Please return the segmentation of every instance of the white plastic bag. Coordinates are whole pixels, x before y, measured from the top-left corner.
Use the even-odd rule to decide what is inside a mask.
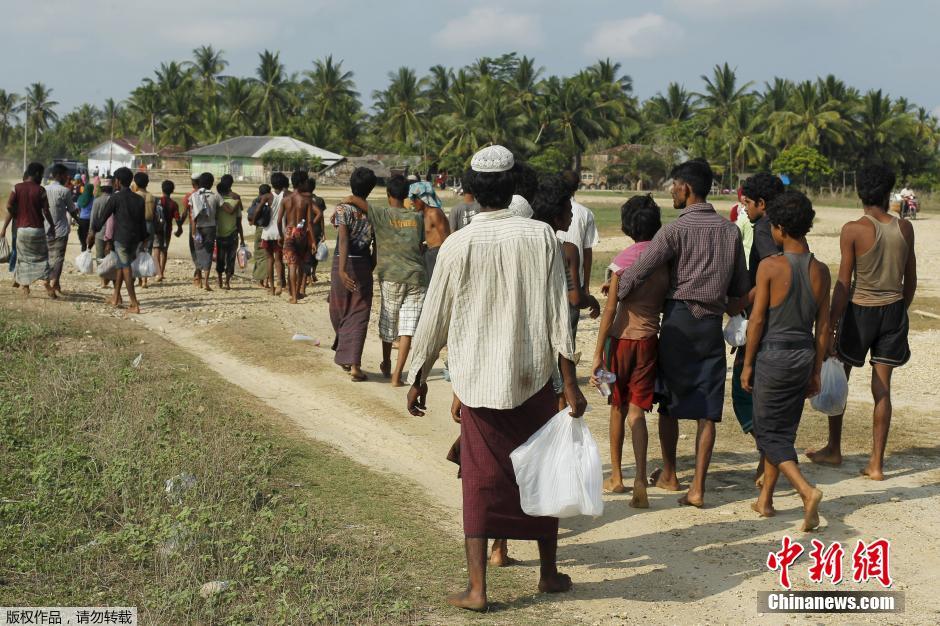
[[[132,273],[136,277],[152,277],[157,274],[157,270],[155,261],[151,255],[145,251],[141,251],[131,264]]]
[[[510,455],[520,493],[522,511],[531,516],[572,517],[580,514],[598,516],[603,513],[602,486],[602,466],[597,446],[584,419],[570,417],[570,409],[566,408],[557,414]]]
[[[316,252],[315,257],[318,262],[322,262],[327,260],[329,256],[329,248],[325,242],[321,242],[318,246]]]
[[[237,263],[240,269],[246,269],[248,261],[252,258],[252,254],[246,245],[242,245],[237,249],[236,257]]]
[[[77,270],[82,274],[94,274],[94,259],[91,250],[86,250],[75,257],[74,264]]]
[[[97,272],[98,276],[108,279],[112,279],[112,275],[119,261],[116,252],[112,251],[101,260],[98,264]]]
[[[0,263],[4,263],[8,262],[11,255],[11,248],[5,237],[0,238]]]
[[[730,318],[723,331],[725,340],[730,346],[739,347],[746,345],[747,333],[747,326],[748,322],[742,313]]]
[[[835,358],[828,358],[823,363],[820,376],[820,393],[811,398],[811,406],[816,410],[829,416],[844,414],[848,392],[848,383],[843,364]]]

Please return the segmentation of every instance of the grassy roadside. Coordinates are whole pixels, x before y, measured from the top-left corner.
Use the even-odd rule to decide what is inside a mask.
[[[443,596],[462,585],[463,545],[434,525],[442,513],[405,481],[370,471],[321,444],[301,438],[254,398],[231,387],[186,354],[128,323],[84,318],[31,306],[17,311],[4,307],[0,316],[0,376],[11,383],[0,386],[0,605],[138,605],[142,623],[454,622],[459,616],[443,606]],[[521,577],[530,584],[531,572],[493,572],[494,587],[526,589],[528,585],[510,583]],[[215,580],[231,581],[229,588],[206,599],[199,595],[202,584]],[[143,354],[139,367],[132,366],[136,355]],[[183,487],[166,488],[168,478]]]

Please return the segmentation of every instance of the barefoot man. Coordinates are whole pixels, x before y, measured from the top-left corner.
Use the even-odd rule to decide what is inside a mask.
[[[399,175],[389,178],[386,185],[388,206],[371,208],[368,216],[374,228],[377,257],[376,272],[380,282],[381,300],[379,331],[382,343],[383,357],[380,368],[384,376],[391,376],[391,386],[404,386],[402,375],[410,350],[412,338],[422,312],[428,281],[422,245],[425,235],[422,213],[404,207],[404,201],[408,198],[409,184],[404,177]],[[392,344],[397,338],[399,342],[397,361],[393,371],[391,365]]]
[[[213,251],[215,247],[217,232],[217,216],[222,204],[222,197],[213,190],[214,176],[208,172],[204,172],[199,176],[198,181],[199,188],[190,196],[190,210],[189,214],[193,236],[196,264],[202,280],[201,286],[206,291],[212,291],[209,284],[212,264]]]
[[[44,170],[43,164],[34,162],[29,164],[23,181],[15,186],[9,197],[7,207],[7,215],[0,233],[0,237],[5,237],[7,227],[11,221],[15,219],[16,236],[15,245],[17,257],[14,273],[14,283],[21,286],[24,294],[29,296],[30,286],[35,280],[42,280],[51,298],[57,298],[56,293],[49,281],[50,272],[49,263],[48,241],[54,238],[56,233],[54,221],[50,212],[46,191],[40,184]],[[49,225],[48,232],[44,226],[44,220]]]
[[[104,228],[108,217],[114,216],[113,250],[118,257],[117,272],[114,284],[114,294],[111,302],[114,307],[121,306],[121,282],[126,283],[130,304],[127,312],[140,314],[140,307],[136,295],[131,265],[137,255],[140,244],[148,239],[148,235],[144,198],[133,192],[130,187],[134,176],[129,168],[121,167],[114,172],[115,191],[101,213],[91,225],[88,241],[93,245],[95,232]]]
[[[57,163],[52,168],[53,182],[46,187],[46,195],[48,199],[49,211],[53,219],[51,223],[54,228],[54,233],[50,234],[47,244],[49,259],[49,282],[55,292],[62,296],[60,280],[63,269],[66,249],[70,230],[70,216],[76,213],[76,209],[71,188],[66,184],[70,181],[67,167],[61,163]]]
[[[713,178],[711,168],[705,160],[695,159],[679,165],[671,172],[673,207],[681,211],[676,220],[659,231],[640,258],[621,275],[618,286],[618,299],[622,300],[635,291],[666,262],[670,268],[670,281],[660,335],[657,368],[661,389],[659,432],[664,466],[650,478],[654,486],[671,490],[680,490],[676,474],[676,454],[679,432],[678,419],[691,419],[697,422],[695,475],[688,492],[678,500],[681,505],[703,506],[705,481],[714,444],[716,423],[721,421],[724,402],[726,367],[722,322],[728,299],[745,297],[750,289],[740,232],[735,225],[717,214],[706,200]]]
[[[456,396],[455,413],[461,424],[460,448],[464,528],[469,580],[468,589],[447,599],[453,606],[481,611],[487,608],[486,574],[488,538],[537,539],[541,564],[538,590],[551,593],[570,590],[571,579],[556,569],[558,518],[530,517],[521,510],[519,493],[509,455],[557,412],[551,381],[554,365],[559,364],[565,381],[565,391],[574,417],[581,417],[587,404],[576,383],[574,343],[569,324],[563,256],[553,230],[544,223],[511,215],[507,209],[513,194],[512,153],[502,146],[489,146],[472,157],[473,189],[482,207],[471,223],[452,235],[443,244],[415,338],[407,409],[412,416],[424,416],[427,375],[445,344],[451,356],[451,375]],[[522,283],[540,286],[536,289],[519,289]]]
[[[846,375],[854,367],[862,367],[869,352],[872,369],[871,388],[874,402],[873,421],[873,444],[869,461],[861,473],[872,480],[883,480],[884,455],[892,413],[890,381],[894,368],[904,365],[910,358],[908,309],[915,296],[917,277],[913,227],[910,222],[896,218],[889,213],[889,199],[896,180],[894,172],[883,166],[869,166],[858,172],[857,189],[864,208],[862,217],[843,226],[840,240],[841,260],[838,278],[833,291],[831,317],[834,335],[833,351],[846,366]],[[829,441],[824,448],[806,453],[815,464],[840,465],[842,461],[841,439],[843,415],[829,417]]]
[[[288,267],[288,284],[291,304],[296,304],[301,294],[305,276],[303,268],[307,258],[312,252],[314,237],[313,222],[318,216],[319,210],[313,202],[312,189],[309,178],[294,183],[295,192],[283,200],[282,208],[284,231],[283,258]]]
[[[776,196],[765,208],[771,224],[773,240],[782,247],[783,253],[769,257],[760,263],[756,278],[756,293],[748,325],[746,350],[741,377],[742,389],[753,393],[753,429],[758,448],[766,461],[760,496],[751,508],[762,517],[774,516],[773,493],[780,474],[784,474],[804,502],[804,520],[800,530],[807,532],[819,526],[818,506],[824,494],[806,480],[799,469],[794,444],[806,398],[819,393],[821,367],[828,351],[830,274],[827,266],[814,258],[805,239],[815,217],[811,202],[801,192],[791,191]]]

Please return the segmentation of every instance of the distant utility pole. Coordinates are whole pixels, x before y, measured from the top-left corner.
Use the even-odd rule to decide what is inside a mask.
[[[27,155],[28,133],[29,104],[29,95],[28,91],[25,100],[24,134],[23,157],[23,172],[25,173],[27,166]]]

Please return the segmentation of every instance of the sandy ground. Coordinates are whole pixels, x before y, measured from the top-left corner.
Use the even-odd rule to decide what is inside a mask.
[[[764,567],[768,551],[777,550],[784,534],[802,541],[808,549],[811,536],[847,546],[846,571],[851,573],[851,550],[857,540],[891,539],[891,567],[896,589],[906,593],[905,623],[936,623],[940,617],[940,540],[934,528],[940,512],[940,421],[933,392],[940,353],[940,322],[925,318],[912,335],[914,358],[895,375],[895,412],[885,483],[874,483],[858,476],[870,443],[869,371],[852,377],[844,463],[840,469],[803,464],[804,471],[825,493],[820,531],[812,536],[799,533],[799,499],[784,482],[779,486],[776,518],[760,519],[748,507],[755,494],[751,479],[755,457],[752,440],[741,433],[729,407],[719,428],[704,510],[678,508],[675,494],[651,489],[651,510],[637,511],[628,507],[629,495],[607,495],[605,513],[597,519],[577,518],[562,521],[559,555],[562,569],[577,583],[572,593],[520,603],[505,600],[526,590],[489,589],[495,605],[492,620],[525,623],[536,619],[572,623],[600,624],[641,621],[655,623],[737,623],[757,616],[757,592],[777,589],[776,574]],[[460,487],[454,466],[443,458],[459,431],[449,417],[450,387],[435,369],[431,377],[428,416],[414,419],[405,412],[405,391],[385,384],[379,375],[380,345],[376,328],[378,297],[362,364],[372,380],[354,384],[331,360],[332,330],[328,319],[326,272],[299,305],[289,306],[286,295],[274,299],[239,275],[231,291],[201,292],[191,285],[192,268],[184,239],[173,239],[167,282],[139,291],[144,314],[131,317],[104,304],[107,292],[96,288],[97,278],[77,275],[69,262],[62,281],[68,295],[61,303],[47,301],[38,284],[33,299],[45,306],[73,307],[87,314],[130,319],[202,358],[209,367],[291,418],[303,432],[374,468],[406,476],[444,505],[447,515],[440,520],[440,528],[461,540]],[[925,219],[916,223],[923,299],[912,308],[929,307],[940,289],[936,259],[940,250],[940,219]],[[847,209],[822,209],[810,242],[818,256],[830,264],[838,263],[838,227],[858,212]],[[598,394],[584,386],[593,408],[586,416],[608,471],[607,412]],[[798,443],[802,447],[823,443],[825,418],[807,408]],[[690,478],[694,436],[693,424],[683,424],[680,445],[681,480]],[[535,544],[512,542],[511,552],[537,581]],[[590,356],[596,339],[597,322],[584,318],[579,329],[580,349]],[[793,573],[794,589],[834,589],[809,582],[805,555]],[[858,614],[848,617],[814,615],[804,619],[818,622],[856,623],[883,620]],[[10,276],[4,270],[0,306],[16,306],[21,297],[9,289]],[[650,465],[655,468],[659,457],[655,418],[650,417]],[[762,620],[781,624],[805,621],[797,615],[763,615]],[[290,341],[295,331],[320,338],[322,347]],[[597,251],[613,251],[625,244],[624,239],[607,237]],[[876,582],[841,584],[840,589],[880,590]],[[625,480],[633,476],[632,454],[625,451]],[[74,230],[66,259],[79,253]],[[590,363],[578,367],[583,381]]]

